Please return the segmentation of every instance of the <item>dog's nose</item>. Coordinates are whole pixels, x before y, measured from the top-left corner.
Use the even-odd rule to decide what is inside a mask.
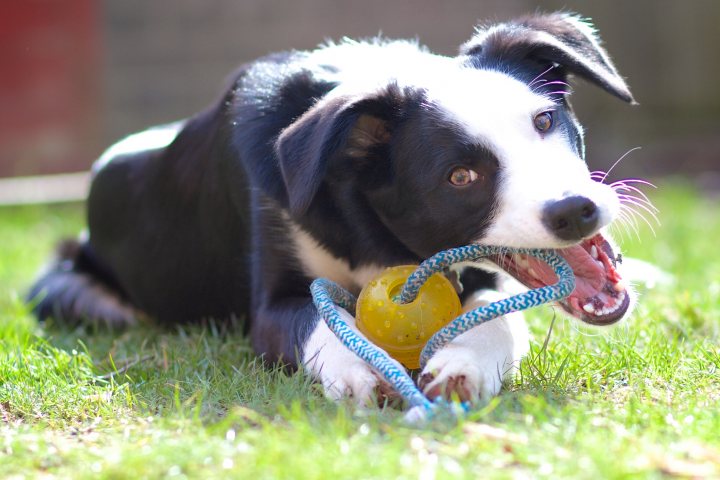
[[[596,230],[599,220],[599,213],[596,204],[588,198],[581,196],[572,196],[561,200],[548,203],[544,208],[543,215],[543,222],[548,229],[560,239],[570,241],[583,239]]]

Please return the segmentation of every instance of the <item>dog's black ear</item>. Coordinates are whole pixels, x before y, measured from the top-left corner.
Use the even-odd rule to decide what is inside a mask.
[[[597,85],[619,98],[632,104],[636,103],[624,79],[620,76],[601,43],[596,31],[590,22],[570,13],[559,12],[550,14],[530,16],[485,28],[479,28],[471,40],[461,46],[460,53],[469,57],[471,62],[479,67],[493,64],[511,62],[515,59],[536,61],[549,67],[555,66],[553,73],[562,75],[575,74]]]
[[[281,133],[276,143],[275,148],[287,193],[290,211],[295,214],[300,214],[306,211],[317,192],[325,176],[329,162],[334,158],[341,156],[357,159],[365,158],[370,151],[379,145],[389,143],[391,136],[391,125],[399,110],[397,103],[401,99],[397,91],[381,93],[371,98],[358,98],[339,97],[321,101],[301,116]]]

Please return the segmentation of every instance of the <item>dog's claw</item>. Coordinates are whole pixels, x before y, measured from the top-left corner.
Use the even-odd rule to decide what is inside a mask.
[[[448,401],[455,400],[462,402],[471,402],[475,400],[474,396],[470,389],[466,385],[466,375],[451,376],[444,382],[435,382],[435,376],[431,373],[425,373],[420,378],[418,384],[428,398],[433,399],[440,397]]]
[[[374,390],[376,400],[379,407],[389,406],[390,407],[398,407],[402,404],[403,400],[402,396],[388,383],[386,381],[380,380]]]

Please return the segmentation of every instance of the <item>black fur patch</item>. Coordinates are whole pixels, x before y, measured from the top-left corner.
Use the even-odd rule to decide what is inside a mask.
[[[597,85],[626,102],[636,103],[627,85],[618,72],[606,52],[600,45],[600,40],[591,24],[575,16],[564,13],[527,16],[510,22],[479,29],[477,34],[469,41],[461,47],[461,55],[468,56],[468,62],[480,68],[505,66],[511,74],[518,63],[527,66],[529,61],[536,63],[536,74],[539,74],[549,67],[555,65],[555,72],[560,78],[567,79],[569,74],[575,74]]]

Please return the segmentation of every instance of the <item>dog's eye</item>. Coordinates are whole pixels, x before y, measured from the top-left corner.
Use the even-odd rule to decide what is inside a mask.
[[[537,131],[542,133],[546,133],[550,131],[554,124],[554,118],[553,111],[546,111],[540,113],[535,116],[533,120],[534,126]]]
[[[452,185],[457,186],[464,186],[469,184],[477,180],[478,176],[477,172],[464,167],[458,167],[451,172],[448,180]]]

